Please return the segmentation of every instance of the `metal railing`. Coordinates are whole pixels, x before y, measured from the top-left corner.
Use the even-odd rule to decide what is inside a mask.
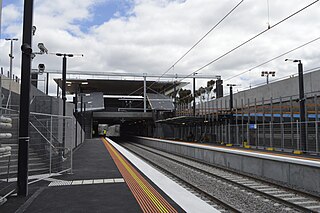
[[[68,172],[72,173],[72,162],[74,143],[75,143],[74,138],[75,133],[74,130],[74,121],[73,117],[46,114],[42,113],[30,113],[30,119],[29,134],[30,138],[29,147],[29,176],[34,175],[58,173]],[[13,127],[11,130],[13,136],[10,140],[0,141],[0,144],[4,145],[6,144],[12,147],[11,165],[5,168],[4,162],[0,160],[0,179],[4,179],[8,177],[13,181],[15,180],[17,173],[18,143],[18,128],[19,120],[18,111],[2,108],[1,109],[4,115],[8,114],[12,119]],[[62,132],[63,121],[65,122],[66,132],[68,132],[64,138]],[[8,167],[7,171],[4,170]],[[9,174],[9,176],[5,175]]]
[[[68,172],[72,173],[72,149],[74,146],[73,134],[69,134],[73,131],[71,131],[73,122],[73,118],[68,116],[51,115],[42,113],[32,113],[30,119],[30,123],[31,127],[30,132],[31,137],[30,144],[38,147],[36,151],[44,160],[49,167],[49,174],[53,173],[62,172]],[[69,129],[65,130],[69,133],[65,135],[62,134],[63,123],[65,123],[65,127]]]
[[[265,149],[289,152],[297,150],[302,150],[307,153],[320,155],[320,129],[319,131],[320,121],[310,121],[301,123],[298,120],[293,122],[287,122],[275,123],[271,122],[265,123],[245,123],[233,124],[226,122],[217,124],[211,123],[201,126],[181,126],[179,133],[176,137],[185,140],[190,140],[189,132],[193,132],[194,136],[193,140],[199,142],[223,144],[231,144],[237,146],[247,147],[259,149]],[[300,138],[303,124],[305,126],[306,136],[307,138],[305,148],[302,146]]]

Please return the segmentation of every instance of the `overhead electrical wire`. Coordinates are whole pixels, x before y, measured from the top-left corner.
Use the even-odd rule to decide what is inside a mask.
[[[227,81],[228,81],[234,78],[244,74],[253,70],[266,64],[270,63],[270,62],[282,57],[288,54],[297,50],[310,44],[319,40],[320,40],[320,36],[307,42],[294,48],[283,53],[264,62],[254,66],[249,69],[246,69],[246,70],[242,72],[232,76],[224,80]],[[169,87],[164,89],[163,91],[167,90],[171,88],[171,86]]]
[[[308,8],[320,0],[316,0],[308,5],[292,14],[285,18],[281,20],[275,24],[271,26],[268,29],[264,30],[256,35],[247,40],[239,45],[233,48],[217,58],[213,60],[201,67],[194,71],[190,74],[185,77],[186,78],[194,74],[195,73],[200,71],[212,64],[236,50],[248,43],[265,33],[273,28],[274,28],[282,23],[296,15],[304,10]]]
[[[269,83],[281,80],[283,79],[295,77],[295,75],[299,75],[296,73],[294,74],[293,74],[277,78],[273,79],[274,80],[269,80]],[[319,71],[320,69],[319,65],[318,67],[316,67],[309,69],[303,71],[304,74],[309,73],[313,71]],[[263,85],[265,85],[265,80],[264,82],[255,84],[244,88],[241,90],[244,90],[250,88],[252,89],[252,87],[257,87]]]
[[[218,22],[203,36],[185,53],[169,68],[165,71],[159,79],[160,80],[162,76],[163,76],[172,69],[188,54],[206,37],[217,27],[229,16],[232,12],[244,2],[244,0],[242,0],[234,7]]]
[[[320,0],[316,0],[304,7],[295,12],[271,26],[265,30],[262,31],[257,34],[244,42],[235,47],[218,57],[208,63],[197,69],[191,73],[187,75],[183,78],[182,78],[177,82],[180,82],[188,77],[189,77],[202,70],[212,64],[216,62],[226,56],[243,46],[255,39],[272,29],[286,21],[291,18],[308,8],[320,1]]]
[[[310,69],[304,70],[304,73],[308,73],[314,71],[320,70],[320,67],[315,67]],[[260,83],[246,87],[243,89],[248,89],[248,88],[252,89],[252,87],[257,87],[263,85],[265,85],[265,81],[264,83]],[[280,78],[274,79],[273,81],[269,81],[272,82],[278,80],[284,79],[290,77],[294,76],[295,75],[288,75]],[[192,94],[190,94],[180,99],[181,100],[183,100],[187,98],[192,96]]]
[[[225,81],[229,81],[234,78],[244,74],[253,70],[266,64],[270,63],[270,62],[282,57],[288,54],[297,50],[310,44],[319,40],[320,40],[320,36],[307,42],[281,54],[262,63],[248,69],[247,70],[236,75],[234,75],[226,79],[225,80]],[[308,69],[310,70],[305,70],[304,73],[319,69],[320,67],[315,67],[317,68]],[[258,86],[261,84],[256,84],[258,85],[254,85],[254,86]]]
[[[189,48],[187,52],[186,52],[172,65],[160,76],[158,80],[154,82],[150,85],[147,87],[149,88],[156,83],[159,82],[162,77],[172,69],[186,56],[199,44],[203,41],[205,37],[206,37],[215,29],[227,18],[230,14],[244,2],[244,0],[242,0],[235,6],[221,19],[204,35],[190,48]],[[131,93],[132,94],[143,88],[144,87],[140,88]]]
[[[279,58],[280,58],[285,55],[295,51],[296,50],[297,50],[314,42],[319,40],[320,38],[320,37],[318,37],[301,45],[292,49],[281,54],[260,64],[257,65],[245,71],[230,77],[225,80],[226,81],[228,81],[234,78],[244,74],[264,65]]]

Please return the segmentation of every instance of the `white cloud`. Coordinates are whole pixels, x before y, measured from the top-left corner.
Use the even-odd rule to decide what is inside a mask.
[[[20,12],[20,10],[16,5],[10,4],[3,8],[2,14],[3,12],[2,18],[3,24],[5,27],[7,23],[20,21],[20,20],[22,16]]]
[[[215,0],[134,0],[122,0],[127,10],[126,16],[121,16],[121,12],[116,12],[113,18],[99,25],[94,22],[95,16],[94,12],[96,6],[101,7],[105,1],[99,0],[58,1],[45,0],[36,1],[34,23],[38,29],[33,43],[43,42],[51,52],[85,53],[85,58],[75,58],[68,60],[68,70],[85,70],[110,71],[117,70],[131,72],[161,74],[168,68],[233,7],[237,4],[240,0],[221,1]],[[320,24],[319,3],[316,4],[225,57],[201,71],[205,74],[221,74],[223,79],[227,79],[250,68],[315,38],[320,36]],[[266,1],[247,0],[192,51],[169,73],[189,74],[198,68],[215,59],[263,30],[267,29],[268,15]],[[296,66],[285,63],[283,57],[232,80],[236,82],[241,81],[244,88],[251,83],[262,82],[266,79],[260,78],[260,71],[264,69],[277,70],[277,76],[282,77],[296,72]],[[270,26],[274,24],[312,2],[311,0],[270,1]],[[9,5],[3,9],[4,33],[21,37],[21,10],[20,6]],[[294,52],[285,57],[303,59],[306,69],[319,66],[319,52],[320,40],[300,50]],[[33,63],[45,62],[47,69],[61,70],[61,59],[49,55],[47,56],[37,56]],[[8,67],[7,53],[0,51],[1,66]],[[16,60],[15,65],[16,73],[19,73],[19,45],[15,48]],[[82,24],[90,20],[95,25],[89,27],[84,33]],[[0,44],[1,49],[8,49],[9,45],[2,40]],[[133,5],[128,8],[128,2]],[[56,89],[51,89],[54,94]]]

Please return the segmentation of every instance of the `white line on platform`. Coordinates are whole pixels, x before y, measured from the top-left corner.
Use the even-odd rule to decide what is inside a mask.
[[[62,180],[57,180],[57,179],[49,184],[49,186],[68,186],[73,185],[71,186],[78,185],[85,185],[102,184],[118,183],[122,183],[126,181],[122,178],[116,178],[112,179],[112,178],[110,179],[97,179],[79,180],[68,181]]]
[[[127,150],[117,144],[108,138],[106,139],[122,154],[133,164],[143,173],[155,184],[173,200],[184,210],[189,213],[215,213],[219,211],[201,199],[185,189],[181,186],[164,175],[137,157]]]
[[[183,142],[174,141],[163,139],[144,137],[139,136],[138,138],[154,141],[162,142],[167,143],[178,145],[181,145],[190,147],[194,147],[198,148],[205,149],[222,152],[240,155],[242,155],[259,158],[271,160],[296,164],[311,166],[320,168],[320,162],[316,160],[312,160],[296,158],[293,156],[281,156],[270,154],[265,153],[251,152],[251,150],[245,151],[247,150],[238,150],[221,147],[212,146],[204,144],[189,143]]]

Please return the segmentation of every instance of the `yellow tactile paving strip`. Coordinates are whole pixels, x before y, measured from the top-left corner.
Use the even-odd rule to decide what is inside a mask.
[[[141,208],[143,212],[147,213],[172,213],[177,212],[154,188],[149,184],[131,164],[111,145],[106,139],[102,138],[104,144],[116,164],[118,168],[129,188],[133,194]]]
[[[257,151],[248,149],[248,150],[234,148],[226,147],[214,146],[210,145],[196,144],[199,145],[208,146],[220,148],[232,150],[242,151],[244,152],[253,153],[269,155],[284,157],[291,158],[301,159],[306,160],[320,162],[320,159],[314,158],[305,157],[301,156],[296,156],[287,154],[275,153],[261,151]]]

